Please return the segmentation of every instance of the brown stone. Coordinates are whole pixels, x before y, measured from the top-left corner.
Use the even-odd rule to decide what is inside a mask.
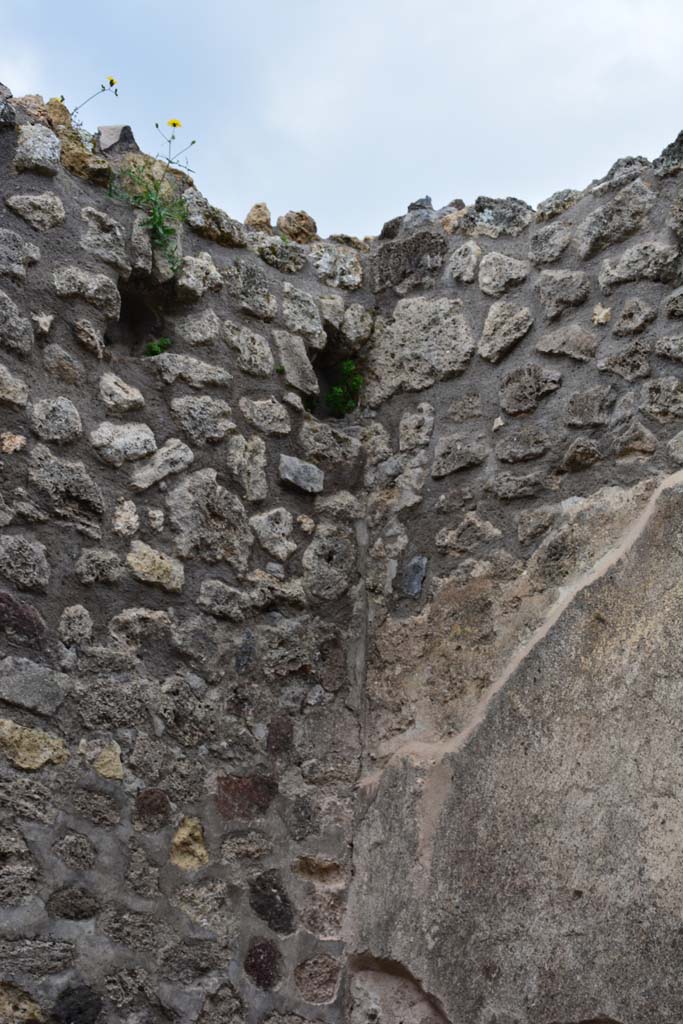
[[[313,218],[304,211],[295,212],[291,211],[277,218],[277,229],[291,241],[306,244],[317,238],[317,225]]]
[[[282,956],[275,944],[266,939],[254,939],[250,945],[244,963],[244,969],[256,986],[262,989],[267,990],[274,989],[282,976]]]
[[[154,830],[164,827],[168,822],[170,815],[170,802],[168,796],[164,790],[156,788],[148,788],[138,791],[135,802],[137,818],[143,823],[145,827]]]
[[[68,171],[93,183],[104,186],[108,185],[111,177],[111,167],[105,158],[92,152],[85,144],[81,136],[77,130],[69,127],[61,127],[56,130],[61,143],[61,162]]]
[[[244,225],[254,230],[268,233],[272,233],[271,218],[271,213],[266,203],[262,202],[258,202],[252,206],[245,218]]]
[[[228,819],[242,818],[246,819],[254,817],[266,812],[277,794],[277,784],[272,776],[242,776],[232,775],[218,777],[216,785],[216,803],[221,814]]]

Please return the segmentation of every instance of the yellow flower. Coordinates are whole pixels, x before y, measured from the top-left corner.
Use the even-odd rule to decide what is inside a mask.
[[[180,120],[171,118],[167,121],[167,125],[172,128],[179,128],[183,126]]]
[[[112,87],[116,85],[117,84],[117,80],[113,77],[108,75],[107,79],[109,86]]]

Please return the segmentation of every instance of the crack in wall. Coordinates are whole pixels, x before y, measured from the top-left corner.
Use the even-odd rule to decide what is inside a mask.
[[[451,780],[451,770],[447,758],[461,751],[472,739],[486,719],[493,700],[558,621],[564,612],[582,592],[602,578],[624,558],[628,555],[647,527],[655,511],[660,495],[683,483],[683,470],[679,470],[660,480],[640,513],[625,530],[618,542],[607,550],[590,568],[579,575],[571,583],[559,588],[558,596],[541,623],[526,641],[516,649],[496,678],[480,699],[467,725],[457,733],[440,740],[416,740],[405,744],[396,751],[382,768],[364,777],[359,783],[359,788],[367,798],[366,808],[374,802],[382,776],[387,769],[408,759],[415,767],[425,767],[421,799],[420,832],[416,865],[423,884],[427,882],[431,865],[433,841],[444,804],[447,798]]]
[[[450,787],[451,773],[447,758],[463,750],[478,731],[486,719],[493,700],[558,621],[565,611],[581,593],[601,579],[628,554],[644,532],[655,512],[659,498],[666,491],[683,484],[683,469],[663,478],[653,491],[642,511],[624,532],[619,542],[602,555],[590,568],[576,578],[572,583],[560,588],[558,597],[541,624],[524,644],[520,645],[490,687],[482,696],[467,726],[457,734],[440,742],[413,744],[402,756],[409,757],[417,764],[425,764],[429,767],[424,780],[420,803],[419,840],[416,862],[423,885],[428,881],[431,864],[434,838]]]

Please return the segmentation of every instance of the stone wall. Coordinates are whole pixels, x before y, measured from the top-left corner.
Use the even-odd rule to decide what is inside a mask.
[[[683,465],[682,145],[672,144],[655,163],[628,157],[583,192],[560,192],[534,210],[519,200],[481,199],[435,211],[425,199],[384,227],[379,239],[318,239],[310,217],[290,214],[275,232],[263,207],[241,224],[210,205],[183,175],[172,180],[188,206],[177,268],[152,247],[142,214],[104,186],[126,164],[144,161],[128,131],[102,130],[98,152],[86,148],[60,105],[0,92],[0,902],[0,1020],[204,1024],[552,1024],[675,1021],[683,1012],[678,965],[681,889],[679,736]],[[345,357],[355,357],[365,377],[361,407],[340,421],[329,418],[322,395]],[[147,345],[162,336],[173,340],[167,352],[149,357]]]

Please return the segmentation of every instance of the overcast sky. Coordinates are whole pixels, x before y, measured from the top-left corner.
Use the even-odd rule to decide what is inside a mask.
[[[177,116],[185,124],[180,137],[198,139],[191,158],[198,187],[215,203],[242,220],[253,202],[266,200],[274,216],[289,209],[305,209],[315,217],[320,233],[376,234],[384,221],[404,211],[411,200],[430,193],[437,207],[459,196],[469,203],[479,195],[520,197],[534,204],[561,187],[581,187],[605,173],[616,157],[628,155],[656,156],[683,126],[683,2],[676,0],[290,0],[1,0],[0,79],[16,93],[64,94],[71,107],[94,90],[107,74],[120,80],[120,97],[99,97],[82,113],[87,127],[128,122],[144,150],[157,152],[153,123]]]

